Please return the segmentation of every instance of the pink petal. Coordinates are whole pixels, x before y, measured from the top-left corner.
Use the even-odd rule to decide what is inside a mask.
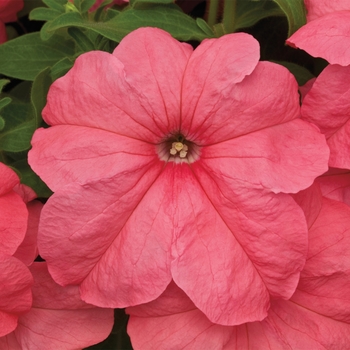
[[[350,159],[349,155],[350,151],[350,115],[349,111],[350,105],[350,90],[348,82],[350,78],[350,67],[343,67],[336,65],[330,65],[323,70],[304,99],[301,111],[304,119],[310,122],[315,123],[326,136],[331,151],[329,165],[333,167],[344,168],[350,168]]]
[[[317,220],[311,228],[309,232],[309,250],[306,264],[301,276],[297,291],[292,299],[295,303],[332,319],[345,322],[350,323],[350,258],[348,253],[350,250],[350,207],[340,202],[324,198],[323,205]]]
[[[201,161],[191,165],[194,176],[184,167],[176,169],[176,178],[186,179],[175,187],[178,204],[179,217],[177,238],[173,250],[173,255],[178,257],[172,263],[172,274],[175,282],[207,316],[213,322],[228,325],[238,324],[262,319],[266,316],[269,305],[269,294],[277,297],[288,298],[292,295],[298,282],[300,272],[305,262],[307,246],[307,231],[305,219],[301,210],[289,196],[282,194],[276,195],[257,190],[247,188],[246,184],[236,180],[231,182],[203,169]]]
[[[258,46],[254,39],[246,34],[241,33],[222,37],[209,46],[213,41],[208,41],[198,47],[192,55],[185,74],[183,89],[182,129],[186,137],[200,145],[216,143],[297,118],[300,114],[298,88],[295,79],[285,67],[268,62],[258,62]]]
[[[184,72],[190,56],[193,50],[191,46],[173,39],[170,34],[162,30],[155,28],[141,28],[132,32],[123,39],[112,54],[123,63],[125,72],[125,79],[128,85],[132,87],[135,94],[137,94],[138,100],[144,107],[155,125],[153,129],[161,129],[164,138],[171,131],[177,131],[179,130],[182,81]]]
[[[150,303],[126,309],[130,316],[128,324],[128,333],[131,338],[133,349],[151,350],[156,349],[200,349],[221,350],[223,345],[229,339],[232,327],[227,327],[213,324],[191,303],[188,298],[175,284],[171,284],[161,297]]]
[[[139,29],[125,38],[126,45],[135,45],[134,49],[146,50],[139,41],[147,37],[153,40],[156,36],[159,40],[152,50],[149,42],[147,46],[150,56],[137,51],[135,64],[122,63],[116,56],[120,55],[124,61],[123,54],[117,49],[114,55],[98,51],[89,52],[78,57],[72,69],[63,77],[54,82],[50,89],[48,96],[48,102],[43,112],[43,117],[48,124],[55,125],[61,124],[82,125],[110,131],[122,135],[155,143],[160,141],[169,131],[168,127],[176,124],[178,117],[181,81],[189,53],[189,47],[179,43],[168,34],[158,29]],[[150,52],[155,49],[159,50],[162,46],[162,59],[157,61],[157,66],[153,64],[154,59]],[[148,94],[144,86],[148,81],[147,86],[150,90]],[[141,68],[143,78],[138,75]],[[138,89],[141,82],[143,89]],[[130,61],[128,54],[126,61]],[[123,41],[120,45],[124,47]]]
[[[333,199],[338,201],[343,202],[349,206],[350,206],[350,172],[346,170],[340,169],[330,169],[326,174],[316,179],[316,181],[320,186],[323,195],[327,198]]]
[[[315,183],[305,190],[299,192],[292,196],[297,203],[303,210],[307,221],[308,227],[309,229],[313,225],[318,216],[319,216],[322,205],[322,194],[320,188],[317,183]],[[314,181],[317,182],[317,179]]]
[[[98,305],[122,307],[152,300],[162,292],[171,279],[169,269],[169,250],[172,237],[172,222],[164,216],[168,209],[163,195],[170,189],[168,179],[162,175],[159,179],[155,181],[164,165],[158,162],[136,169],[130,174],[122,173],[112,178],[81,186],[77,184],[67,185],[64,190],[56,192],[48,201],[42,210],[38,241],[39,253],[48,262],[50,273],[59,284],[78,284],[82,282],[81,291],[85,301]],[[154,186],[150,187],[155,180]]]
[[[0,348],[3,350],[23,350],[17,340],[14,332],[13,332],[3,337],[0,337]]]
[[[192,165],[193,172],[204,190],[206,196],[231,232],[232,236],[239,242],[241,248],[255,266],[256,271],[264,282],[271,295],[283,298],[289,298],[293,293],[299,278],[299,274],[305,262],[307,246],[307,229],[304,214],[300,208],[289,195],[281,194],[272,194],[266,191],[250,187],[243,181],[231,178],[217,170],[206,166],[205,162],[197,162]]]
[[[16,257],[28,266],[32,264],[38,254],[37,243],[37,238],[39,222],[41,210],[43,206],[42,202],[37,201],[33,201],[27,204],[28,214],[29,212],[27,231],[25,237],[23,241],[16,251],[14,255]]]
[[[20,183],[15,186],[14,186],[13,190],[18,194],[19,194],[25,203],[27,203],[37,198],[37,196],[34,190],[28,186],[23,184],[20,184]]]
[[[23,201],[20,196],[13,192],[7,194],[0,197],[0,211],[1,215],[0,226],[0,252],[3,253],[12,255],[16,250],[23,240],[24,238],[27,227],[27,222],[28,214],[25,203]]]
[[[205,343],[211,344],[209,348],[224,350],[259,349],[347,349],[350,342],[350,312],[349,273],[350,261],[348,253],[350,248],[350,208],[342,203],[323,198],[322,207],[317,218],[310,229],[308,258],[301,276],[298,288],[290,301],[272,300],[268,315],[262,322],[254,322],[234,327],[220,326],[212,323],[188,300],[183,292],[173,282],[158,299],[150,303],[126,309],[130,315],[128,330],[134,349],[167,349],[168,343],[175,349],[199,349],[206,348]],[[310,196],[317,197],[317,186],[310,190]]]
[[[201,148],[201,163],[208,173],[220,174],[231,181],[237,180],[246,182],[248,187],[266,189],[275,193],[284,192],[296,192],[311,185],[316,177],[327,171],[329,152],[325,139],[313,125],[303,122],[300,118],[286,123],[267,128],[220,143]]]
[[[82,126],[64,125],[60,125],[46,129],[38,129],[33,136],[32,143],[33,147],[29,154],[29,162],[32,167],[50,187],[54,191],[71,182],[76,182],[83,184],[103,178],[110,178],[118,174],[123,174],[126,176],[135,172],[144,167],[148,167],[154,162],[159,162],[155,145],[127,137],[103,130]]]
[[[311,55],[315,57],[322,57],[332,64],[338,64],[344,66],[350,65],[350,28],[349,24],[350,18],[350,11],[338,11],[326,15],[316,19],[308,23],[302,27],[289,38],[286,42],[291,46],[304,50]]]
[[[0,226],[0,252],[3,253],[12,255],[16,250],[24,238],[27,226],[28,213],[25,204],[20,196],[12,189],[19,184],[19,178],[13,170],[1,163],[0,164],[0,211],[1,215]]]
[[[79,297],[79,288],[74,286],[66,287],[61,287],[54,283],[47,271],[46,263],[34,263],[31,268],[35,281],[33,289],[33,308],[26,314],[20,317],[18,326],[15,331],[16,338],[21,345],[23,349],[53,349],[57,350],[80,349],[94,344],[100,342],[107,337],[111,330],[113,323],[113,309],[100,309],[82,302]]]
[[[304,0],[305,5],[307,10],[307,20],[310,21],[325,15],[336,11],[346,10],[350,10],[350,5],[348,0],[331,0],[333,1],[325,0]]]
[[[14,187],[18,184],[19,184],[19,179],[17,175],[14,170],[13,170],[4,164],[0,162],[0,196],[12,191]]]
[[[306,82],[303,86],[299,86],[299,90],[301,97],[301,98],[302,103],[307,93],[309,92],[313,85],[316,80],[316,76],[315,78],[312,78]]]
[[[26,312],[30,309],[32,302],[32,294],[31,290],[32,282],[32,277],[25,265],[15,258],[4,254],[0,254],[0,287],[1,285],[0,294],[0,337],[12,332],[16,328],[18,316],[22,313]]]

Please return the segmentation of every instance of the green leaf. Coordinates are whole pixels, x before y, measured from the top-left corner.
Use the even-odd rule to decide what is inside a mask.
[[[10,80],[6,79],[0,79],[0,92],[1,92],[4,86],[10,82]]]
[[[83,33],[81,29],[74,27],[69,27],[68,29],[68,33],[76,42],[80,48],[83,52],[87,52],[91,51],[95,49],[95,47],[91,40]]]
[[[274,2],[270,0],[251,1],[241,0],[237,0],[236,14],[235,19],[235,30],[242,28],[246,28],[252,26],[262,19],[267,17],[276,16],[283,16],[284,12]]]
[[[83,18],[79,13],[72,12],[64,14],[58,17],[51,22],[46,23],[45,27],[45,31],[49,32],[53,32],[61,28],[73,26],[90,29],[113,41],[119,42],[125,35],[138,28],[148,26],[161,28],[167,31],[176,38],[183,41],[194,40],[200,41],[210,36],[199,27],[194,19],[180,11],[176,5],[172,6],[162,6],[158,5],[148,9],[138,10],[131,8],[120,13],[120,14],[105,22],[93,22]]]
[[[52,192],[47,186],[33,171],[28,164],[26,159],[22,159],[11,164],[11,167],[15,168],[19,173],[20,179],[22,183],[32,188],[35,192],[39,198],[47,198],[51,196]]]
[[[4,129],[0,132],[0,150],[11,152],[19,152],[28,150],[30,147],[30,141],[33,133],[36,128],[35,125],[35,120],[33,114],[32,106],[28,103],[18,103],[12,102],[3,109],[1,114],[5,121],[5,125]]]
[[[172,0],[130,0],[130,5],[135,9],[143,9],[153,5],[163,5],[172,4],[175,2]]]
[[[62,14],[63,11],[59,11],[54,9],[40,7],[38,8],[33,9],[29,15],[29,19],[31,20],[46,21],[52,20]]]
[[[4,129],[3,128],[5,127],[5,121],[0,115],[0,131]]]
[[[74,55],[74,45],[72,41],[68,41],[59,35],[54,36],[48,41],[43,42],[40,37],[40,33],[33,33],[24,35],[0,45],[0,73],[5,75],[24,80],[34,80],[38,73],[45,69],[47,67],[52,66],[61,59],[66,57],[70,57]]]
[[[288,37],[290,36],[302,26],[306,24],[306,11],[305,6],[303,0],[272,0],[278,4],[285,14],[288,20],[289,28],[288,33]]]
[[[209,36],[207,37],[214,37],[214,33],[213,31],[206,21],[201,18],[197,18],[196,21],[197,26],[204,32]]]
[[[95,4],[96,0],[82,0],[81,3],[81,9],[82,13],[85,13],[86,12]]]
[[[37,128],[41,125],[42,119],[41,114],[43,109],[46,104],[47,99],[47,95],[49,88],[52,83],[52,80],[50,75],[51,69],[47,68],[38,74],[33,83],[31,91],[31,102],[33,107],[34,113],[35,124],[35,128]]]
[[[315,76],[307,69],[295,63],[284,61],[272,61],[285,67],[293,74],[297,81],[299,86],[301,86],[311,79]]]
[[[210,34],[209,35],[207,30],[204,31],[196,22],[193,18],[183,13],[176,5],[168,6],[157,5],[146,9],[136,9],[130,8],[124,11],[106,23],[109,25],[114,25],[118,30],[117,35],[111,40],[119,41],[126,35],[137,28],[149,26],[160,28],[167,31],[175,38],[184,41],[195,40],[200,41],[214,35]]]
[[[0,100],[0,110],[10,103],[13,100],[9,97],[5,97],[1,99]]]
[[[44,4],[45,4],[49,7],[58,11],[64,11],[64,5],[69,1],[67,0],[42,0]]]

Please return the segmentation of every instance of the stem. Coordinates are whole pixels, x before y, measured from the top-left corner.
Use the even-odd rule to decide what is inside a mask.
[[[235,22],[236,4],[236,0],[224,0],[224,8],[223,19],[223,23],[225,30],[226,33],[230,33],[234,32],[235,28]]]
[[[208,19],[207,22],[210,27],[213,27],[215,23],[216,24],[218,17],[218,12],[219,4],[220,0],[210,0],[209,3]]]

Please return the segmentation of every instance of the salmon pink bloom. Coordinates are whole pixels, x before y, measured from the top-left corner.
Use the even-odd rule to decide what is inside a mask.
[[[40,349],[49,349],[66,350],[81,349],[100,342],[106,338],[112,329],[114,318],[114,314],[112,309],[101,309],[85,303],[80,300],[78,287],[74,286],[64,287],[58,286],[52,279],[47,270],[46,262],[36,262],[29,268],[34,277],[33,294],[33,306],[29,312],[20,316],[18,322],[17,328],[11,333],[4,337],[0,338],[0,349],[5,350]]]
[[[349,255],[350,245],[350,208],[343,203],[321,197],[319,189],[314,187],[297,196],[298,202],[303,204],[310,226],[308,256],[296,291],[290,300],[273,300],[267,316],[262,322],[253,322],[231,327],[214,324],[201,312],[175,283],[171,283],[162,296],[150,303],[127,309],[129,315],[128,331],[134,350],[169,349],[181,349],[196,350],[200,349],[233,350],[259,349],[263,350],[304,349],[347,349],[350,342],[350,261]]]
[[[81,55],[71,70],[51,86],[43,116],[50,128],[36,130],[28,160],[32,167],[55,193],[44,206],[39,227],[38,241],[39,253],[47,262],[50,273],[60,285],[79,284],[82,298],[87,302],[103,307],[123,307],[148,302],[158,297],[173,279],[211,321],[230,325],[264,319],[269,307],[270,296],[285,299],[290,298],[296,287],[307,254],[307,230],[304,214],[288,193],[294,193],[311,185],[315,177],[326,171],[329,153],[324,138],[314,126],[300,119],[298,88],[294,78],[284,67],[268,62],[259,62],[259,45],[251,35],[240,33],[204,41],[195,51],[187,44],[178,42],[161,29],[142,28],[127,35],[112,54],[96,51]]]

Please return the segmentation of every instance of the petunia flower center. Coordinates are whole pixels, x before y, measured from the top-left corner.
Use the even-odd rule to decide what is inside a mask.
[[[173,161],[177,163],[186,162],[191,163],[199,159],[200,153],[200,147],[194,143],[188,140],[187,141],[181,133],[177,133],[168,137],[163,141],[157,145],[157,152],[161,160],[168,161]]]

